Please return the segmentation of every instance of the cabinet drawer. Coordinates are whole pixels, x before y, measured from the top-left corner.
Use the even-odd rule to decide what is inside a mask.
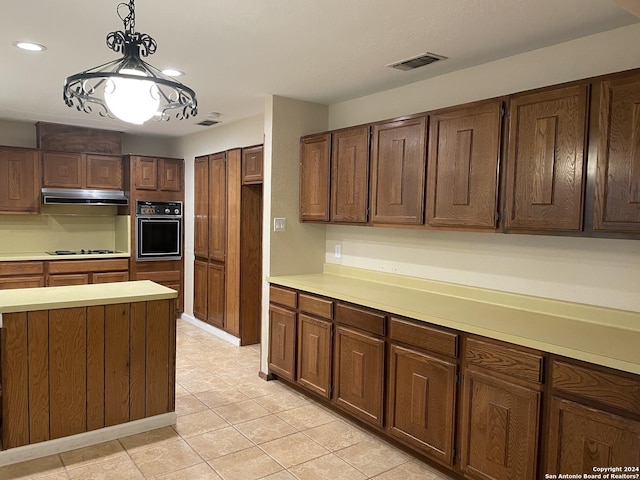
[[[44,266],[43,262],[0,262],[0,276],[7,275],[40,275],[44,273]]]
[[[298,302],[299,308],[302,312],[311,314],[328,319],[333,319],[333,310],[334,302],[330,300],[304,294],[299,294]]]
[[[275,303],[296,309],[297,305],[297,294],[295,291],[287,289],[274,286],[270,286],[270,302]]]
[[[384,335],[385,331],[385,315],[381,313],[356,307],[351,305],[341,304],[336,305],[336,312],[335,317],[337,322],[354,327],[369,332],[380,335]]]
[[[457,357],[458,353],[458,335],[454,333],[449,332],[397,318],[390,318],[389,323],[389,335],[391,339],[406,343],[420,348],[451,357]]]
[[[631,378],[612,373],[602,371],[558,361],[554,361],[552,371],[552,384],[554,388],[576,395],[583,398],[596,401],[614,407],[620,408],[636,414],[640,414],[640,378]]]
[[[115,259],[111,260],[81,260],[59,261],[53,261],[49,262],[49,274],[68,273],[90,273],[94,272],[128,270],[128,259]]]
[[[48,285],[52,287],[59,286],[84,285],[89,284],[89,273],[81,273],[79,274],[75,274],[53,275],[49,276]]]
[[[28,276],[24,277],[18,276],[6,278],[0,278],[0,290],[8,289],[25,288],[31,288],[44,287],[45,285],[44,276]]]
[[[160,284],[164,284],[174,282],[181,282],[181,272],[178,270],[166,270],[168,271],[136,272],[136,280],[149,280]]]
[[[128,272],[124,271],[125,272],[108,272],[96,273],[92,275],[92,283],[96,284],[99,283],[103,283],[124,282],[129,280],[129,276]]]
[[[537,383],[542,383],[542,364],[543,358],[541,354],[527,352],[510,346],[509,347],[486,342],[473,338],[468,338],[466,348],[466,357],[467,363],[475,365],[514,377]]]

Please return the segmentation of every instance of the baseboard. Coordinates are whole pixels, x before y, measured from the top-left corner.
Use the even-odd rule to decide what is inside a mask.
[[[0,466],[13,464],[89,446],[164,427],[175,424],[177,416],[175,412],[168,413],[129,422],[122,424],[82,433],[61,438],[8,449],[0,452]]]
[[[240,346],[240,339],[222,330],[212,326],[202,321],[197,319],[191,315],[185,313],[181,313],[181,318],[191,324],[203,330],[236,346]]]
[[[260,378],[266,381],[274,380],[276,377],[274,374],[270,373],[266,373],[262,371],[259,371],[259,378]]]

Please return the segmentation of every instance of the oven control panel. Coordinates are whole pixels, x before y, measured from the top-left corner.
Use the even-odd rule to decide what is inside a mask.
[[[139,216],[182,216],[182,202],[162,202],[136,201],[136,214]]]

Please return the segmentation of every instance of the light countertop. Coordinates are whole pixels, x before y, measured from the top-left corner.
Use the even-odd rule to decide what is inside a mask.
[[[138,302],[177,298],[178,293],[174,290],[148,280],[68,286],[0,290],[0,314],[18,312],[69,308],[74,307]]]
[[[122,258],[129,258],[132,256],[127,252],[119,252],[111,254],[82,254],[60,255],[52,255],[45,252],[25,252],[23,253],[0,253],[0,261],[41,261],[70,260]]]
[[[593,306],[433,281],[397,275],[326,264],[323,273],[303,275],[268,277],[270,283],[338,299],[390,313],[470,333],[484,336],[633,373],[640,374],[640,313]]]

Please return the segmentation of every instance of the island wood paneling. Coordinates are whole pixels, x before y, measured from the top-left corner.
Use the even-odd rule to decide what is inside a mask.
[[[50,435],[52,439],[68,436],[86,431],[86,308],[81,307],[52,310],[49,313],[49,347]]]
[[[105,310],[105,425],[110,426],[129,421],[129,349],[130,345],[129,318],[129,312],[124,304],[106,305]]]
[[[105,321],[105,306],[93,306],[87,308],[87,376],[91,381],[91,388],[87,388],[87,431],[103,428],[105,424],[104,395],[105,387],[105,377],[104,373],[105,363],[104,359]]]
[[[28,336],[29,394],[29,419],[30,441],[35,442],[50,440],[50,423],[49,362],[49,319],[46,311],[30,312],[27,321]]]
[[[146,385],[145,389],[146,398],[145,402],[146,416],[151,416],[165,413],[168,409],[169,383],[169,367],[170,327],[170,301],[158,301],[148,305],[147,317],[155,320],[146,323]]]
[[[146,318],[147,312],[146,303],[131,303],[130,318],[130,355],[131,359],[130,366],[129,384],[130,388],[129,393],[129,406],[130,420],[137,420],[145,417],[145,406],[146,356],[145,352],[146,346]]]

